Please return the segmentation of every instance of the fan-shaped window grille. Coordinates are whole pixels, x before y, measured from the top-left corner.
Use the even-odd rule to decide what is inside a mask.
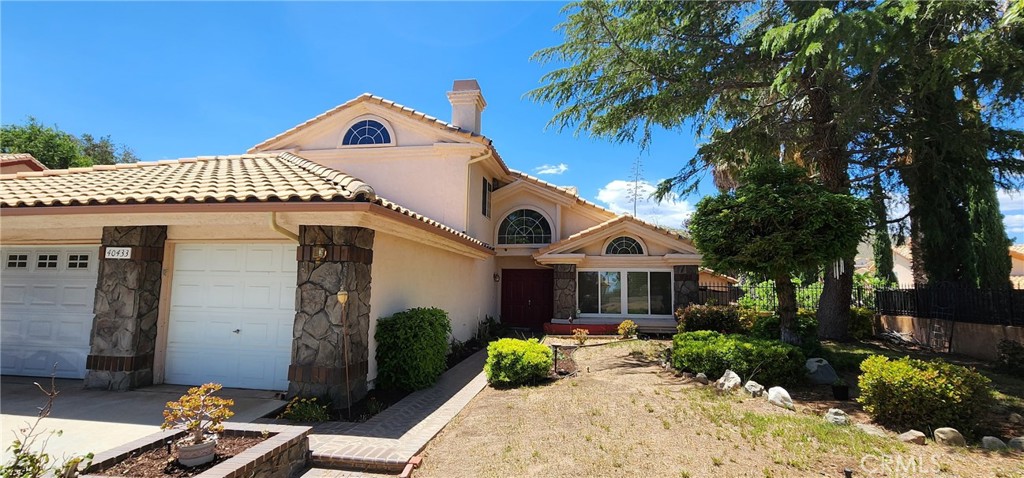
[[[385,144],[391,143],[390,133],[380,122],[372,120],[363,120],[357,122],[350,127],[343,140],[343,145],[362,145]]]
[[[637,240],[630,237],[622,236],[611,241],[606,248],[606,254],[611,255],[642,255],[643,251],[642,247]]]
[[[551,242],[551,228],[547,220],[538,212],[527,209],[519,209],[506,216],[499,227],[498,238],[498,244],[545,244]]]

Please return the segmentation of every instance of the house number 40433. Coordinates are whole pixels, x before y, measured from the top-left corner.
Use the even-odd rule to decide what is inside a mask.
[[[107,247],[105,251],[104,259],[131,259],[132,253],[132,247]]]

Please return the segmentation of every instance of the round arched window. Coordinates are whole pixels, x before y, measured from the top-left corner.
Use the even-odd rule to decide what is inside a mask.
[[[343,139],[343,145],[363,145],[386,144],[391,143],[391,139],[390,134],[385,126],[379,122],[374,120],[363,120],[357,122],[350,127]]]
[[[500,225],[498,233],[498,244],[543,244],[550,243],[552,235],[549,223],[540,213],[529,209],[519,209],[506,216]]]
[[[605,253],[609,255],[643,255],[643,249],[639,242],[631,237],[622,236],[614,239],[607,245]]]

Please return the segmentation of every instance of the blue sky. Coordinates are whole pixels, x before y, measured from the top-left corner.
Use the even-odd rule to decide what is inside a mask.
[[[553,112],[549,105],[533,103],[523,95],[540,84],[541,75],[553,68],[528,59],[537,49],[558,44],[561,38],[554,28],[562,19],[560,2],[371,3],[207,3],[104,3],[2,2],[0,14],[0,122],[23,123],[27,115],[75,134],[111,135],[115,142],[127,144],[144,160],[245,152],[249,147],[366,91],[447,120],[451,110],[445,94],[454,79],[477,78],[488,103],[482,122],[484,134],[490,137],[511,167],[535,174],[557,184],[578,186],[582,196],[622,212],[632,208],[624,192],[633,162],[640,156],[645,178],[652,183],[672,175],[695,152],[695,141],[689,129],[657,132],[649,151],[545,127]],[[637,215],[665,226],[678,227],[700,194],[671,203],[641,205]],[[1003,196],[1010,236],[1024,237],[1024,199]],[[699,194],[715,192],[709,181],[704,181]]]

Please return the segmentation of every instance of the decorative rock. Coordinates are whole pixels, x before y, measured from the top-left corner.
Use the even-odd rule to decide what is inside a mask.
[[[695,377],[694,376],[694,380],[703,385],[707,385],[709,383],[709,379],[707,377],[704,373],[697,373]]]
[[[959,446],[961,447],[966,446],[966,440],[960,432],[952,428],[945,427],[936,429],[933,434],[937,444],[948,446]]]
[[[765,391],[765,387],[754,381],[749,381],[744,385],[744,389],[753,397],[759,397],[763,395]]]
[[[1020,451],[1024,451],[1024,437],[1017,437],[1009,440],[1007,444],[1009,448],[1015,450]]]
[[[805,363],[808,379],[815,384],[832,384],[837,381],[839,377],[831,365],[824,358],[810,358]]]
[[[1024,424],[1024,416],[1021,415],[1017,413],[1010,413],[1008,421],[1012,424]]]
[[[722,377],[715,383],[716,387],[724,391],[732,391],[739,388],[742,382],[739,376],[734,372],[730,370],[726,370]]]
[[[994,451],[999,451],[1003,450],[1007,448],[1007,444],[1000,439],[996,437],[992,436],[984,436],[982,439],[982,446],[985,450]]]
[[[687,379],[691,379],[695,377],[695,376],[693,373],[689,372],[682,372],[680,376]]]
[[[877,426],[871,424],[865,423],[858,423],[854,425],[859,429],[865,433],[873,436],[884,437],[888,436],[885,430]]]
[[[828,410],[824,417],[827,422],[837,425],[849,425],[849,416],[842,410],[833,408]]]
[[[795,410],[795,407],[789,394],[783,387],[773,387],[768,390],[768,400],[771,404],[791,410]]]
[[[898,436],[899,440],[906,443],[911,443],[921,445],[925,445],[926,436],[924,433],[917,430],[911,430],[903,433]]]

